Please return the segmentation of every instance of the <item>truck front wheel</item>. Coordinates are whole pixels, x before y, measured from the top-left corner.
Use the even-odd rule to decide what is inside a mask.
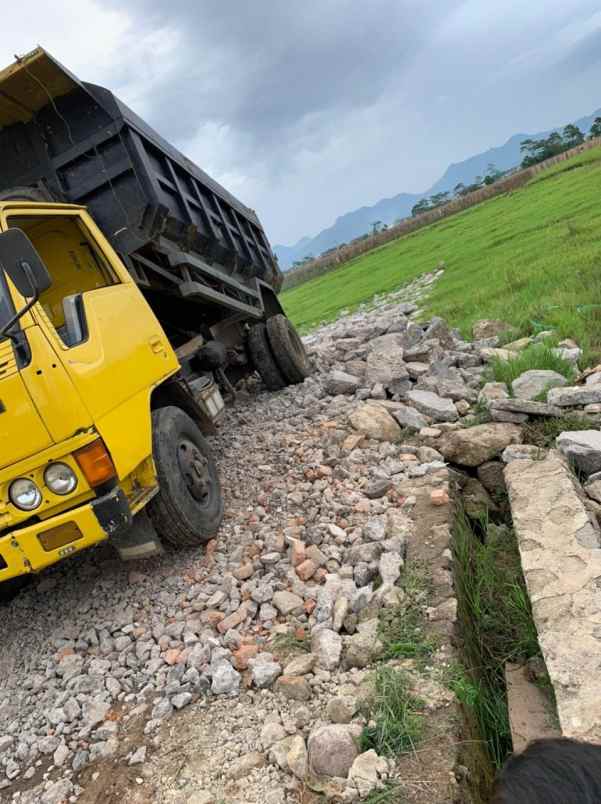
[[[282,373],[288,382],[293,384],[302,382],[311,372],[310,362],[301,339],[293,325],[287,317],[281,314],[277,314],[267,320],[266,326],[270,344],[277,363]]]
[[[180,407],[168,406],[152,412],[153,438],[153,454],[159,482],[159,491],[148,505],[148,513],[162,540],[176,547],[193,547],[209,541],[219,529],[223,516],[223,501],[217,468],[209,446],[195,422]]]

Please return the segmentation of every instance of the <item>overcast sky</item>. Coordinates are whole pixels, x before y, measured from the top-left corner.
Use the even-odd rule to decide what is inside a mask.
[[[502,3],[485,0],[264,0],[101,0],[55,0],[5,5],[0,33],[0,61],[3,65],[40,43],[82,79],[108,86],[157,129],[249,206],[256,209],[272,242],[288,244],[330,225],[338,215],[403,191],[425,191],[450,164],[503,141],[516,132],[537,132],[587,114],[601,106],[601,13],[598,0],[506,0]]]

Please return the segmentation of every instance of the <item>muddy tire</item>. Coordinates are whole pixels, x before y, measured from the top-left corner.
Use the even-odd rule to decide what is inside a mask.
[[[279,314],[268,319],[266,326],[271,348],[281,372],[289,383],[300,383],[311,374],[311,366],[303,344],[295,328],[286,316]]]
[[[161,539],[175,547],[193,547],[207,542],[214,537],[220,526],[223,516],[223,501],[217,468],[209,446],[196,423],[180,407],[168,406],[152,412],[153,442],[153,454],[159,482],[159,491],[147,506],[148,513]]]
[[[21,200],[25,201],[42,202],[50,200],[48,196],[44,194],[44,192],[36,188],[26,187],[14,187],[0,192],[0,201]]]
[[[248,347],[253,365],[260,375],[266,387],[270,390],[279,390],[285,387],[288,383],[286,379],[277,364],[270,345],[265,324],[263,323],[257,323],[251,329],[248,338]]]

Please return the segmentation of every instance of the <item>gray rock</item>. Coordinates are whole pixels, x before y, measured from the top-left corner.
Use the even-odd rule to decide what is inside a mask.
[[[427,426],[430,422],[430,418],[426,417],[410,406],[406,405],[400,403],[392,412],[392,414],[399,424],[404,428],[419,430]]]
[[[310,734],[308,742],[308,760],[310,771],[318,776],[346,778],[359,752],[357,745],[349,728],[342,725],[326,725],[318,728]]]
[[[597,430],[584,430],[582,431],[567,431],[562,433],[557,437],[556,442],[558,449],[583,472],[588,475],[601,471],[601,432]]]
[[[398,333],[392,333],[375,338],[370,345],[370,351],[367,357],[367,364],[366,377],[369,384],[380,383],[386,388],[409,376],[403,360],[403,336]]]
[[[136,750],[130,758],[128,763],[130,766],[134,765],[143,764],[146,760],[146,746],[142,746]]]
[[[592,385],[590,386],[578,386],[559,388],[554,388],[550,390],[547,398],[549,403],[561,407],[566,407],[584,405],[601,402],[601,386]]]
[[[168,717],[173,713],[173,707],[169,700],[165,698],[158,701],[153,707],[151,716],[153,720],[159,721]]]
[[[258,659],[251,659],[249,662],[253,681],[256,687],[261,688],[266,688],[271,686],[282,673],[282,667],[276,661],[261,661]]]
[[[315,628],[312,633],[311,649],[316,658],[317,664],[322,668],[326,670],[333,670],[337,668],[340,662],[342,650],[342,640],[339,634],[332,630],[325,628]]]
[[[70,751],[68,747],[65,743],[61,743],[54,752],[53,757],[53,762],[57,767],[61,767],[66,761],[70,754]]]
[[[212,669],[212,678],[211,691],[217,695],[233,695],[238,693],[240,687],[241,675],[234,669],[230,663],[223,659],[218,662]]]
[[[548,393],[549,402],[546,403],[523,399],[514,399],[498,400],[494,401],[490,404],[490,408],[493,414],[499,411],[536,416],[559,416],[563,414],[560,408],[550,403],[550,397],[553,391],[558,389],[553,389]]]
[[[459,417],[457,410],[452,400],[441,397],[431,392],[427,391],[414,390],[407,393],[406,398],[422,413],[430,417],[437,422],[451,422],[456,421]]]
[[[370,499],[377,499],[384,496],[392,486],[392,481],[388,479],[382,478],[371,481],[364,490],[364,495]]]
[[[352,395],[362,385],[361,380],[354,376],[345,372],[338,370],[334,370],[325,378],[324,387],[327,393],[333,396],[347,394]]]
[[[189,704],[192,700],[193,695],[189,692],[182,692],[175,695],[171,698],[171,702],[175,708],[175,709],[179,710],[183,708]]]
[[[73,783],[67,779],[62,779],[56,782],[51,783],[41,796],[39,800],[41,804],[62,804],[62,802],[69,800],[74,790]]]
[[[527,400],[533,400],[542,393],[554,387],[562,387],[568,384],[565,377],[557,372],[549,370],[530,370],[521,374],[512,384],[512,389],[515,397]]]
[[[294,612],[300,612],[303,608],[303,599],[297,595],[287,591],[279,591],[274,594],[272,602],[275,607],[282,615],[286,616]]]
[[[357,699],[349,696],[337,696],[329,700],[326,709],[326,715],[331,722],[337,724],[349,724],[357,711],[358,705]]]
[[[378,638],[379,620],[375,618],[359,624],[359,632],[351,636],[346,643],[346,647],[342,666],[346,669],[367,667],[382,649],[382,644]]]

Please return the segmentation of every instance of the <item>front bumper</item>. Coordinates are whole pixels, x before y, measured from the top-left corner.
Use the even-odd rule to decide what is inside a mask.
[[[0,538],[0,582],[21,575],[38,571],[92,545],[125,532],[132,526],[132,515],[127,498],[123,490],[117,487],[106,494],[76,508],[22,529],[18,529]]]

